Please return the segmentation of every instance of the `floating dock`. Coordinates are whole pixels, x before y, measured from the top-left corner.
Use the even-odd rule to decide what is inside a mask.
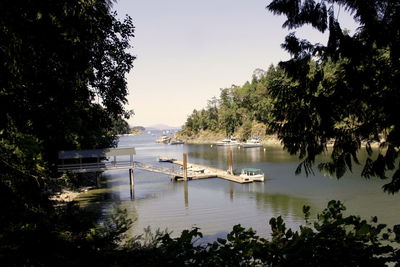
[[[220,169],[192,163],[187,163],[187,177],[189,180],[193,180],[213,178],[219,178],[234,182],[243,184],[244,183],[249,183],[253,182],[252,180],[235,175],[231,174],[226,170]],[[177,165],[184,167],[184,161],[174,160],[170,162]],[[183,175],[174,175],[174,179],[179,181],[184,179]]]

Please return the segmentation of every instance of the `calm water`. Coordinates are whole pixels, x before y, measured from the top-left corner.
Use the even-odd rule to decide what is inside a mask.
[[[105,172],[105,188],[91,191],[83,195],[80,199],[81,203],[99,209],[105,214],[115,205],[125,208],[135,223],[131,234],[140,234],[147,225],[154,229],[167,229],[176,234],[193,226],[199,227],[208,240],[224,235],[232,229],[233,225],[238,224],[255,229],[260,235],[266,235],[270,232],[268,222],[271,217],[282,216],[289,227],[296,228],[303,223],[302,205],[310,205],[314,215],[322,210],[330,199],[342,200],[345,204],[348,213],[357,214],[367,219],[374,215],[378,216],[380,222],[392,225],[400,222],[400,195],[388,195],[382,191],[381,187],[385,182],[378,179],[367,180],[360,177],[360,167],[339,180],[324,176],[315,169],[315,176],[308,177],[294,175],[298,162],[297,158],[277,147],[243,149],[233,148],[234,168],[238,170],[245,167],[253,167],[262,169],[266,175],[266,182],[240,185],[217,178],[185,182],[174,182],[166,175],[137,170],[134,171],[135,177],[134,198],[131,199],[128,170]],[[229,148],[206,145],[178,145],[174,146],[154,143],[157,136],[144,135],[121,137],[119,147],[136,146],[135,160],[146,163],[169,165],[169,163],[157,163],[158,156],[167,156],[181,159],[183,151],[187,153],[189,162],[226,169]]]

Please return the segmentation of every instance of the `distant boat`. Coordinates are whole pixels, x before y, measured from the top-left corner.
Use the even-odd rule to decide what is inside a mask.
[[[180,140],[175,140],[173,141],[172,141],[168,144],[172,145],[175,145],[184,144],[184,141]]]
[[[171,163],[177,160],[173,158],[159,157],[158,160],[160,162],[169,162]]]
[[[264,181],[264,174],[261,169],[251,168],[243,168],[241,172],[240,177],[251,180],[252,181]]]
[[[242,145],[243,148],[247,148],[260,147],[262,146],[258,137],[253,137],[252,139],[248,140],[244,143]]]
[[[171,139],[172,138],[165,135],[164,135],[162,136],[158,139],[157,138],[156,143],[163,143],[165,144],[169,143],[169,142]]]
[[[232,146],[239,145],[239,142],[234,138],[233,137],[224,139],[223,140],[216,143],[217,146]]]

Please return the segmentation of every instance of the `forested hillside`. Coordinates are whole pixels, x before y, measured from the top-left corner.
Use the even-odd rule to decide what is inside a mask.
[[[268,133],[274,133],[269,126],[272,120],[273,100],[269,93],[269,89],[274,79],[283,75],[282,70],[278,67],[271,65],[267,71],[256,69],[253,74],[252,79],[241,86],[232,85],[231,87],[222,89],[218,98],[215,97],[208,101],[207,107],[201,110],[195,110],[188,117],[183,127],[181,134],[188,136],[196,135],[201,131],[223,132],[226,136],[235,135],[241,139],[246,139],[254,135],[262,136]]]

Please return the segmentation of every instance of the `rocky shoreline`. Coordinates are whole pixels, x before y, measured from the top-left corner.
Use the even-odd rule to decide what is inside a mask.
[[[192,136],[188,136],[180,135],[175,138],[183,141],[187,144],[214,144],[226,138],[225,134],[219,132],[215,133],[211,132],[200,132],[199,134]],[[280,140],[278,139],[276,135],[265,135],[261,137],[260,138],[260,143],[264,146],[279,146],[283,147]]]

